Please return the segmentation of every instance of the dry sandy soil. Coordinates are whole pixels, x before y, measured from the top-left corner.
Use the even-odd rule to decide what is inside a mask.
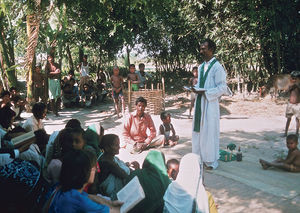
[[[286,104],[285,100],[275,102],[267,98],[260,100],[249,96],[248,100],[238,96],[232,97],[222,97],[221,104],[221,126],[220,147],[225,149],[229,143],[234,143],[242,148],[243,154],[243,162],[221,162],[218,170],[206,171],[204,175],[206,188],[211,191],[219,208],[219,212],[299,212],[300,206],[300,174],[296,174],[280,171],[275,169],[263,170],[258,162],[259,157],[267,160],[271,160],[279,156],[285,156],[287,150],[285,146],[285,138],[279,137],[283,132],[286,120],[284,116]],[[113,106],[111,101],[107,101],[107,103],[87,109],[62,110],[61,117],[57,118],[49,114],[49,120],[45,120],[45,128],[48,133],[62,129],[66,123],[71,118],[77,118],[82,122],[82,126],[86,127],[92,123],[101,122],[107,133],[113,133],[117,134],[121,137],[123,120],[127,117],[118,119],[113,113]],[[192,119],[188,119],[188,111],[189,101],[187,95],[183,93],[175,96],[166,97],[165,103],[166,109],[172,113],[172,122],[180,138],[179,144],[172,148],[165,148],[159,149],[165,153],[166,159],[175,158],[179,159],[185,154],[191,152],[191,137]],[[120,150],[120,158],[125,161],[138,160],[141,164],[147,153],[147,151],[137,155],[132,155],[126,152],[126,150]],[[157,128],[161,122],[158,115],[152,115],[154,122]],[[293,120],[290,127],[291,132],[295,132],[295,123]]]

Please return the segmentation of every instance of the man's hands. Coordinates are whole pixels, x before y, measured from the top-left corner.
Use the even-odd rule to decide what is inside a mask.
[[[192,92],[193,92],[197,94],[200,94],[202,95],[206,92],[204,91],[199,91],[197,90],[193,87],[191,88]]]

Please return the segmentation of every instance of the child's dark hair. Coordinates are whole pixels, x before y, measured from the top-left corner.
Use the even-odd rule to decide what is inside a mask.
[[[106,148],[107,148],[112,145],[112,144],[115,140],[119,138],[117,135],[113,134],[107,134],[103,136],[99,145],[99,148],[102,149],[106,150]]]
[[[75,128],[79,129],[82,129],[80,121],[77,119],[70,119],[65,126],[65,128],[70,128],[75,129],[73,128],[77,129]]]
[[[198,67],[196,66],[192,68],[192,71],[196,70],[197,71],[198,71]]]
[[[15,87],[11,87],[9,90],[9,92],[12,92],[13,90],[17,91],[17,88]]]
[[[134,64],[130,64],[129,67],[129,68],[134,67],[135,69],[135,65]]]
[[[1,93],[0,98],[2,98],[7,95],[10,96],[10,92],[6,90],[3,90]]]
[[[144,103],[145,106],[147,106],[147,100],[146,99],[142,97],[138,97],[136,100],[135,104],[137,105],[139,102]]]
[[[41,102],[37,102],[39,103],[36,103],[33,105],[32,112],[35,118],[40,119],[42,119],[44,111],[45,111],[46,107],[47,106],[43,103]]]
[[[17,95],[18,96],[13,96],[10,100],[15,103],[16,103],[21,100],[21,97]]]
[[[286,139],[287,141],[290,140],[295,142],[298,143],[298,136],[295,134],[289,134]]]
[[[82,57],[87,59],[88,57],[88,55],[85,55]]]
[[[167,161],[167,169],[169,169],[172,164],[174,164],[179,165],[179,161],[176,159],[171,159]]]
[[[73,189],[81,189],[84,185],[84,184],[88,182],[90,175],[91,170],[95,163],[90,161],[94,158],[88,156],[93,155],[93,152],[89,152],[81,150],[73,150],[69,152],[63,157],[60,178],[60,182],[62,187],[62,191],[67,191]]]
[[[9,127],[11,120],[15,115],[16,117],[16,113],[12,110],[11,110],[9,106],[6,106],[0,109],[0,122],[1,126],[7,129]]]
[[[73,146],[74,141],[77,136],[81,134],[82,134],[82,130],[77,128],[71,129],[73,128],[66,128],[62,130],[61,130],[58,136],[58,146],[60,146],[60,153],[57,154],[59,155],[55,157],[58,158],[65,155],[65,153],[66,153],[74,149]]]
[[[172,115],[168,112],[166,111],[165,111],[163,111],[160,115],[161,120],[164,120],[168,117]]]
[[[34,132],[36,140],[36,144],[39,145],[46,145],[48,142],[50,136],[48,135],[44,129],[40,129],[38,130],[37,130]]]
[[[140,63],[139,66],[139,68],[144,67],[145,67],[145,64],[144,63]]]

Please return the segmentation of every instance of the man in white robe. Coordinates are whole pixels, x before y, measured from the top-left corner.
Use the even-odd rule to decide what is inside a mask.
[[[211,169],[215,169],[218,167],[219,151],[220,117],[219,98],[227,92],[226,77],[226,72],[220,63],[215,59],[214,54],[216,47],[215,43],[207,38],[200,48],[200,54],[204,57],[204,62],[199,66],[198,73],[198,82],[195,88],[204,88],[206,91],[199,91],[193,90],[197,95],[195,103],[196,103],[193,121],[192,144],[192,152],[199,155],[207,168]]]

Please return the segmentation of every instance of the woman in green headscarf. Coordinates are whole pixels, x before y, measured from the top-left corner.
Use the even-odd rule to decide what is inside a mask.
[[[167,174],[167,170],[166,169],[164,156],[162,152],[156,151],[154,150],[149,152],[144,161],[142,167],[143,169],[132,171],[128,179],[128,183],[133,177],[137,176],[141,184],[145,194],[145,199],[136,205],[129,213],[139,212],[138,213],[142,212],[146,213],[159,212],[163,211],[164,202],[163,197],[166,190],[171,181],[170,180]]]

